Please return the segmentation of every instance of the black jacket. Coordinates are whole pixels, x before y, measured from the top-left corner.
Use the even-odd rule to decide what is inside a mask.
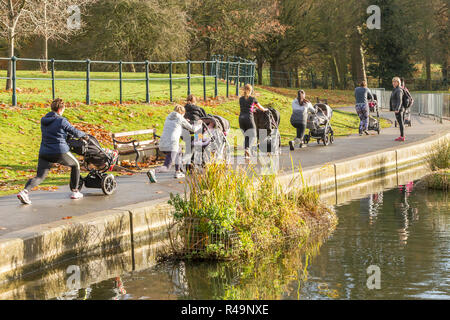
[[[204,109],[195,105],[191,104],[186,104],[185,106],[185,110],[186,112],[184,116],[186,119],[192,122],[194,122],[200,120],[200,118],[207,117],[207,115]]]
[[[402,110],[403,92],[402,88],[399,86],[396,88],[394,88],[391,94],[390,101],[390,110],[393,111],[400,111]]]

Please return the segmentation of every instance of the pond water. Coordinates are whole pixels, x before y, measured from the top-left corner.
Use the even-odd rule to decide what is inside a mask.
[[[67,283],[67,275],[51,287],[42,283],[50,281],[38,277],[31,281],[25,281],[11,298],[40,299],[225,299],[450,299],[450,206],[447,193],[415,189],[414,182],[372,194],[335,207],[340,222],[336,229],[327,239],[323,239],[316,244],[299,247],[295,246],[267,253],[263,257],[245,262],[166,262],[138,271],[123,271],[136,269],[127,267],[128,256],[119,261],[119,269],[106,276],[94,276],[96,284],[86,284],[75,290],[60,289]]]

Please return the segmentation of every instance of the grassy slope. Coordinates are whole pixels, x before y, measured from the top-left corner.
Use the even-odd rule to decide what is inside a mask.
[[[0,93],[0,195],[15,193],[35,172],[40,141],[40,118],[49,111],[48,102],[51,95],[50,82],[45,82],[47,87],[39,87],[44,84],[37,83],[36,87],[21,87],[29,93],[21,95],[30,101],[25,105],[14,108],[8,106],[10,93],[6,92]],[[165,117],[173,108],[173,103],[165,101],[155,102],[149,105],[136,103],[120,105],[109,101],[116,100],[105,91],[101,104],[88,106],[81,103],[73,103],[66,110],[64,115],[72,124],[83,123],[91,126],[89,130],[100,131],[107,133],[154,127],[161,133]],[[281,112],[281,121],[280,130],[282,137],[282,143],[285,144],[294,137],[295,133],[289,122],[291,111],[291,95],[286,96],[261,88],[256,88],[256,94],[260,103],[266,106],[272,105]],[[228,98],[211,99],[206,102],[199,102],[210,113],[223,116],[229,120],[233,129],[238,129],[239,104],[236,97]],[[356,115],[336,110],[333,117],[332,123],[337,136],[343,136],[356,133],[359,121]],[[72,82],[71,87],[66,88],[63,95],[58,95],[70,101],[82,101],[83,82]],[[43,188],[67,183],[68,171],[59,169],[50,174],[48,179],[42,184]],[[341,101],[342,106],[348,102],[349,92],[339,92],[323,91],[316,93],[322,98],[333,97],[329,102],[334,107],[333,101]],[[201,82],[192,85],[193,92],[201,96],[202,89]],[[160,100],[167,98],[167,87],[161,85],[161,91]],[[184,96],[185,86],[180,86],[176,94],[180,97]]]

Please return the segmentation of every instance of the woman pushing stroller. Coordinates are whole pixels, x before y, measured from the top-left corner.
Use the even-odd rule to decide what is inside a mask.
[[[184,116],[186,112],[185,108],[181,105],[176,105],[173,112],[168,115],[165,121],[162,135],[161,136],[159,144],[159,148],[165,155],[164,165],[155,169],[150,169],[147,174],[151,182],[153,183],[157,182],[156,173],[168,172],[173,164],[175,165],[175,178],[178,179],[184,178],[185,175],[181,172],[182,158],[182,154],[179,141],[182,136],[184,141],[192,141],[189,132],[194,132],[196,126],[191,124]]]
[[[256,137],[257,137],[256,126],[253,113],[258,109],[264,112],[269,110],[260,105],[255,97],[251,96],[254,88],[249,84],[244,85],[244,95],[240,97],[239,101],[240,105],[239,125],[244,134],[244,140],[245,158],[248,159],[250,158],[250,147],[254,145]]]
[[[87,135],[83,132],[78,130],[72,126],[66,118],[62,117],[65,107],[62,99],[58,98],[51,103],[51,112],[47,113],[41,120],[41,126],[42,138],[39,153],[37,171],[37,175],[26,183],[24,189],[17,194],[18,199],[24,204],[31,204],[29,197],[29,192],[35,187],[44,181],[54,163],[58,163],[65,166],[71,167],[70,188],[72,192],[71,199],[80,199],[84,195],[78,191],[80,176],[80,166],[78,161],[71,152],[66,140],[68,134],[80,139]]]
[[[310,101],[306,100],[306,94],[304,90],[299,90],[297,94],[297,98],[292,102],[292,114],[290,119],[291,125],[297,129],[297,134],[295,140],[289,142],[290,149],[292,152],[295,148],[295,146],[299,146],[301,148],[306,145],[303,144],[304,137],[307,124],[308,112],[315,113],[317,112],[313,107]]]
[[[373,96],[371,92],[367,87],[366,81],[362,81],[359,87],[355,88],[356,111],[360,119],[359,132],[360,137],[364,133],[369,136],[368,128],[369,126],[369,100],[373,100]]]

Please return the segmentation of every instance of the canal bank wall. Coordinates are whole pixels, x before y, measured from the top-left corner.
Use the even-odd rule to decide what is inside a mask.
[[[0,236],[0,283],[4,283],[46,268],[56,263],[76,257],[95,255],[104,256],[116,251],[127,252],[149,241],[156,243],[167,241],[167,233],[173,222],[171,218],[172,208],[167,202],[170,198],[161,199],[103,211],[32,227]],[[307,169],[300,173],[281,175],[278,180],[288,189],[294,184],[301,185],[307,185],[322,193],[336,192],[348,186],[377,176],[397,173],[410,167],[419,166],[425,162],[425,157],[433,145],[450,138],[450,133],[446,132],[426,139],[416,144],[393,148]],[[136,264],[134,254],[131,260],[132,265]]]

